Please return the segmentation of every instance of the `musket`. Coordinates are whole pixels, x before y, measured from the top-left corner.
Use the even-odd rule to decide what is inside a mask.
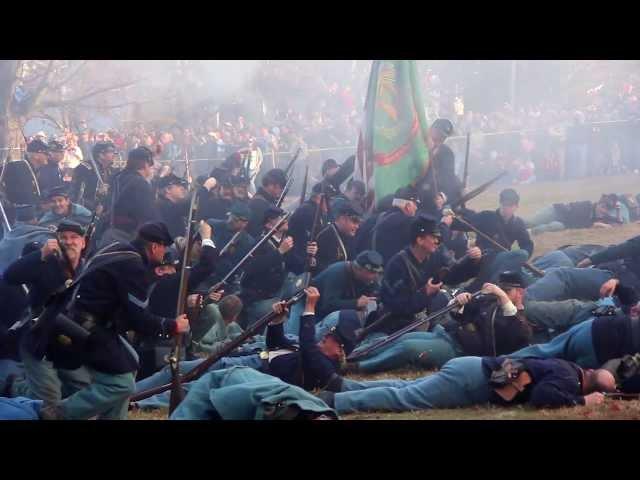
[[[286,196],[294,181],[295,177],[293,175],[291,176],[290,176],[285,185],[281,194],[276,203],[276,207],[280,208],[284,199]]]
[[[190,161],[189,154],[188,144],[185,143],[185,174],[189,189],[190,188],[191,188],[192,179],[191,174],[191,165]]]
[[[310,233],[309,242],[315,242],[319,227],[320,216],[322,209],[322,204],[326,201],[326,197],[323,187],[323,191],[321,194],[314,214],[314,218],[311,232]],[[308,273],[314,270],[317,266],[317,261],[314,255],[308,254],[305,265],[305,273]]]
[[[251,249],[224,277],[224,278],[211,287],[208,293],[212,293],[220,290],[235,273],[245,264],[247,260],[251,258],[254,252],[264,244],[268,239],[272,237],[284,222],[287,221],[291,213],[287,211],[280,219]]]
[[[240,236],[241,235],[242,235],[244,231],[240,230],[234,234],[231,239],[227,242],[219,253],[218,255],[219,257],[226,253],[228,250],[236,244]]]
[[[298,147],[298,148],[295,154],[292,158],[287,166],[284,171],[285,176],[288,176],[289,172],[292,168],[296,161],[301,151],[301,147]]]
[[[196,214],[198,207],[198,195],[195,191],[191,200],[189,216],[186,229],[185,242],[181,267],[178,299],[176,311],[176,317],[180,317],[185,312],[188,292],[188,284],[191,268],[191,257],[194,235],[194,227],[197,223]],[[174,349],[169,358],[172,379],[171,384],[171,392],[169,410],[170,415],[182,400],[184,395],[181,385],[179,370],[180,354],[183,338],[183,333],[178,333],[175,337],[175,344]]]
[[[469,131],[467,134],[466,142],[465,159],[463,175],[463,189],[466,189],[468,184],[468,177],[469,171],[468,169],[469,165],[470,143],[470,139],[471,135]],[[465,207],[465,205],[463,202],[462,206]]]
[[[457,201],[451,204],[450,207],[453,210],[469,201],[479,195],[485,191],[493,184],[508,173],[507,171],[503,171],[495,177],[476,188],[464,195]]]
[[[379,341],[371,345],[356,353],[352,353],[347,359],[347,361],[355,361],[366,356],[372,352],[394,341],[403,335],[410,332],[423,325],[428,323],[434,319],[454,309],[459,306],[457,302],[454,302],[437,311],[423,319],[417,320]],[[470,296],[474,298],[480,295],[483,291],[477,291]]]
[[[92,238],[95,231],[97,219],[97,215],[94,211],[91,220],[85,232],[85,248],[82,253],[82,256],[86,255],[89,250],[89,246]]]
[[[447,211],[446,214],[452,214],[453,217],[461,223],[469,228],[473,231],[478,235],[483,238],[501,251],[506,252],[510,251],[505,247],[497,242],[492,238],[459,216],[451,211]],[[541,277],[545,276],[545,272],[529,263],[530,262],[526,262],[522,265],[529,270],[534,274]]]
[[[5,210],[3,205],[1,201],[0,202],[0,213],[2,217],[3,229],[4,227],[5,232],[11,232],[12,228],[9,221]]]
[[[262,332],[265,326],[280,315],[272,311],[265,315],[253,324],[239,336],[232,341],[217,353],[213,354],[209,356],[188,373],[180,377],[179,382],[184,383],[190,382],[196,380],[206,373],[211,366],[220,359],[226,356],[238,347],[242,345],[247,339]],[[173,387],[171,383],[146,390],[134,395],[130,398],[130,402],[136,402],[167,391]],[[284,307],[288,307],[302,299],[305,294],[304,290],[301,290],[284,302]]]
[[[301,207],[305,200],[308,180],[309,166],[308,163],[305,168],[305,174],[303,182],[302,188],[299,205],[300,205]]]

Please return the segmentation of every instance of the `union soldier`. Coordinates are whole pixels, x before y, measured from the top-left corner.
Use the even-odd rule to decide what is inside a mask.
[[[263,177],[261,181],[262,185],[257,192],[249,202],[249,207],[251,211],[251,217],[247,230],[252,236],[257,237],[262,230],[264,214],[270,206],[276,206],[278,200],[283,191],[287,181],[285,174],[281,169],[277,168],[268,171]]]
[[[342,203],[335,213],[336,219],[319,232],[317,236],[317,243],[318,249],[316,274],[322,271],[332,264],[337,262],[350,260],[354,257],[355,243],[355,238],[361,219],[362,211],[350,203]]]
[[[46,197],[51,203],[50,211],[44,214],[38,223],[42,226],[49,227],[55,227],[61,222],[67,220],[77,223],[85,227],[92,221],[92,213],[84,207],[80,205],[71,202],[68,187],[63,185],[51,189],[47,194]]]
[[[34,205],[39,208],[42,190],[39,183],[38,174],[39,170],[47,164],[49,150],[46,143],[38,139],[30,142],[27,146],[27,159],[8,162],[2,175],[3,186],[9,201],[14,204],[25,204]]]
[[[279,228],[277,232],[254,253],[254,257],[244,269],[244,273],[241,283],[241,292],[240,296],[245,306],[240,323],[244,329],[270,311],[272,304],[278,300],[278,296],[282,289],[287,275],[285,260],[294,243],[293,239],[287,235],[288,222],[284,221]],[[263,233],[267,232],[273,228],[285,212],[281,209],[270,205],[263,215]]]
[[[48,162],[39,169],[37,174],[40,188],[42,193],[48,192],[57,187],[64,185],[63,174],[61,167],[61,163],[64,158],[66,148],[64,144],[55,140],[51,140],[48,144]]]
[[[337,211],[342,203],[350,203],[360,210],[365,211],[365,194],[366,194],[364,182],[351,178],[348,182],[344,193],[339,193],[332,199],[331,208],[332,213]],[[335,219],[335,215],[332,219]]]
[[[94,162],[91,162],[88,156],[85,156],[82,162],[74,169],[72,185],[72,198],[74,202],[83,205],[90,210],[97,211],[99,205],[106,201],[107,190],[112,176],[116,173],[112,167],[117,151],[116,146],[111,142],[97,142],[92,149],[92,155]],[[101,185],[95,169],[97,166],[100,178],[105,183]]]
[[[587,257],[576,264],[580,268],[588,267],[592,265],[613,271],[618,279],[622,279],[625,283],[640,290],[640,236],[636,236],[620,244],[611,246]]]
[[[147,223],[140,227],[134,241],[129,244],[116,244],[105,249],[93,256],[74,288],[68,303],[62,308],[67,316],[57,315],[54,325],[43,325],[41,332],[46,342],[46,355],[55,364],[86,366],[91,376],[91,385],[54,404],[45,404],[40,412],[43,419],[86,419],[96,416],[105,419],[126,419],[128,408],[128,398],[135,388],[134,378],[138,365],[137,355],[121,334],[129,330],[154,336],[163,333],[167,336],[188,331],[189,325],[185,314],[175,319],[156,317],[146,310],[149,288],[154,280],[153,267],[163,261],[167,246],[173,242],[164,223]],[[33,356],[42,356],[41,351],[36,351]]]
[[[140,226],[147,222],[154,221],[159,217],[155,207],[155,197],[149,181],[151,177],[154,160],[152,151],[145,147],[139,147],[130,151],[125,169],[114,176],[110,188],[111,202],[108,221],[111,228],[105,232],[100,244],[104,246],[114,241],[129,241]]]
[[[190,201],[187,197],[187,191],[188,185],[187,181],[173,174],[169,174],[159,179],[157,184],[158,190],[158,199],[156,203],[156,208],[162,221],[167,227],[173,239],[177,237],[185,234],[186,224],[187,218],[189,214]]]
[[[459,178],[455,175],[455,157],[453,152],[449,146],[444,143],[449,136],[453,133],[454,129],[453,125],[450,120],[440,118],[434,121],[429,131],[429,138],[432,144],[430,151],[430,164],[426,175],[422,181],[423,189],[427,189],[434,193],[439,192],[443,192],[452,204],[462,196],[462,183]]]
[[[613,392],[617,388],[614,376],[608,370],[584,370],[574,363],[559,359],[543,359],[531,358],[512,360],[510,356],[496,357],[467,357],[454,358],[446,363],[439,372],[416,380],[383,380],[364,382],[345,380],[342,393],[322,392],[318,396],[340,414],[369,411],[407,411],[456,408],[487,404],[508,405],[526,403],[536,408],[565,407],[600,404],[605,400],[602,392]]]

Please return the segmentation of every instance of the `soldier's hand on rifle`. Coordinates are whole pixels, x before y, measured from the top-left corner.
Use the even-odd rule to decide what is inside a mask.
[[[193,308],[200,307],[202,304],[202,299],[203,301],[202,295],[196,294],[192,294],[187,297],[187,307],[189,308]]]
[[[203,186],[209,191],[216,187],[217,183],[217,181],[214,177],[210,177],[204,182]]]
[[[584,396],[585,404],[586,406],[602,404],[604,402],[605,398],[604,394],[599,392],[594,392]]]
[[[443,284],[443,282],[436,283],[436,284],[432,283],[433,278],[429,278],[426,286],[425,287],[425,291],[427,295],[427,296],[431,296],[439,292]]]
[[[619,280],[614,278],[609,280],[604,283],[603,284],[600,289],[600,298],[604,298],[612,296],[615,290],[619,283]]]
[[[303,291],[306,293],[306,302],[304,312],[315,312],[315,308],[318,301],[320,297],[320,293],[316,287],[310,286]]]
[[[588,267],[592,265],[592,263],[591,259],[587,257],[579,262],[576,266],[578,267],[576,268],[583,268]]]
[[[475,261],[481,259],[482,255],[482,250],[478,247],[472,247],[467,250],[467,254],[469,258]]]
[[[285,254],[293,248],[294,244],[293,238],[289,236],[286,236],[282,241],[278,249],[279,252],[283,255]]]
[[[461,306],[462,306],[468,303],[472,299],[472,295],[471,294],[467,292],[463,292],[463,293],[458,294],[455,298],[456,303]]]
[[[186,314],[182,314],[176,318],[176,333],[181,334],[179,333],[184,333],[189,331],[189,321]]]
[[[219,302],[220,300],[224,295],[224,290],[220,290],[218,291],[210,292],[207,297],[215,303]]]
[[[57,239],[49,239],[41,249],[41,259],[44,261],[49,255],[55,254],[62,255],[59,243]]]
[[[308,255],[313,256],[314,256],[317,254],[318,248],[317,243],[315,242],[308,242],[306,251]]]
[[[365,295],[361,295],[357,300],[357,308],[360,309],[364,309],[368,307],[369,302],[377,300],[376,299],[376,297],[370,297]]]
[[[285,301],[279,301],[281,302],[273,303],[272,308],[273,312],[277,314],[276,318],[270,322],[270,325],[277,325],[283,323],[286,319],[288,310],[285,305]]]
[[[452,225],[454,219],[452,215],[444,215],[441,219],[441,223],[443,223],[447,225],[447,226],[451,226],[451,223]]]
[[[201,219],[199,226],[199,232],[200,236],[203,240],[207,239],[211,239],[212,233],[212,228],[206,221],[202,220]]]

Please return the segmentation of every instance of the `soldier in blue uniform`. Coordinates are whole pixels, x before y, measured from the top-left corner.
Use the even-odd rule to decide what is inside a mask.
[[[421,214],[412,221],[410,233],[410,244],[391,258],[385,268],[385,274],[382,282],[381,295],[383,310],[378,310],[377,318],[386,317],[374,331],[390,333],[413,321],[416,317],[439,309],[445,306],[449,300],[441,291],[442,284],[456,285],[477,275],[482,254],[477,247],[470,249],[468,257],[456,263],[440,248],[441,230],[436,219]]]
[[[245,329],[271,310],[271,305],[279,299],[279,295],[283,287],[287,274],[285,262],[288,254],[294,246],[292,237],[287,235],[288,224],[285,220],[274,235],[254,253],[253,259],[246,265],[241,282],[241,290],[240,297],[245,305],[239,324]],[[262,233],[266,233],[273,228],[285,212],[281,209],[270,205],[263,213],[263,228]]]
[[[251,216],[247,231],[255,238],[262,232],[263,226],[264,215],[268,208],[276,205],[279,198],[282,193],[287,182],[287,178],[282,169],[276,168],[266,172],[261,181],[262,186],[258,190],[249,202],[249,207],[251,211]]]
[[[317,260],[316,275],[321,272],[334,263],[344,261],[349,261],[355,257],[355,236],[361,221],[362,211],[350,203],[343,202],[332,212],[335,216],[335,220],[319,231],[316,242],[318,247]]]
[[[133,242],[109,247],[94,255],[73,288],[70,296],[63,306],[68,322],[63,322],[59,314],[53,324],[38,322],[39,332],[46,348],[44,352],[38,348],[31,350],[34,356],[42,358],[43,352],[54,364],[79,367],[86,366],[91,376],[91,385],[54,404],[45,404],[40,412],[43,419],[86,419],[96,416],[106,419],[123,419],[127,417],[129,395],[135,390],[134,376],[138,366],[137,354],[121,334],[129,330],[150,335],[170,335],[187,331],[189,326],[186,314],[174,319],[157,317],[147,312],[149,286],[154,282],[153,267],[163,261],[167,246],[173,242],[164,223],[147,223],[140,228]],[[81,334],[78,329],[87,332]]]
[[[584,370],[574,363],[559,359],[542,359],[530,358],[515,360],[507,357],[461,357],[450,360],[436,373],[413,381],[399,380],[359,381],[347,380],[343,381],[343,392],[320,392],[319,397],[340,414],[371,411],[413,411],[417,410],[459,408],[487,404],[508,405],[525,403],[537,408],[552,408],[599,404],[605,400],[602,392],[613,392],[617,388],[614,376],[608,370]]]
[[[42,193],[50,191],[55,188],[65,184],[63,171],[61,170],[60,165],[64,157],[66,148],[64,144],[55,140],[51,140],[48,144],[48,159],[47,164],[41,167],[38,172],[39,185]]]
[[[461,293],[454,297],[460,308],[429,332],[417,331],[409,332],[368,355],[355,363],[348,364],[348,371],[372,373],[414,365],[426,369],[439,368],[452,358],[465,355],[481,356],[486,355],[494,356],[508,354],[531,343],[532,328],[514,303],[518,294],[517,289],[522,288],[521,277],[505,271],[501,276],[499,285],[485,284],[482,290],[484,294],[472,300],[469,293]],[[375,334],[368,337],[355,351],[365,348],[384,339],[387,335]]]
[[[47,164],[49,150],[47,144],[39,139],[35,139],[27,145],[27,158],[23,160],[13,161],[7,163],[2,174],[2,182],[8,201],[14,204],[26,204],[33,205],[39,208],[42,191],[39,184],[38,173],[41,168]]]
[[[463,209],[463,218],[473,226],[504,247],[508,251],[498,251],[495,246],[481,236],[477,236],[476,245],[482,250],[484,258],[483,262],[483,269],[478,276],[477,282],[478,286],[485,282],[495,282],[500,272],[505,271],[519,271],[522,266],[532,255],[534,248],[534,244],[530,237],[523,220],[515,215],[520,200],[516,191],[510,188],[503,190],[500,194],[500,207],[494,211],[482,211],[477,213],[467,209]],[[454,220],[451,229],[456,230],[469,231],[469,228]],[[514,242],[518,242],[519,250],[511,251]]]
[[[29,290],[30,318],[35,319],[28,322],[27,327],[34,325],[36,319],[41,313],[47,301],[55,294],[63,292],[83,268],[82,252],[86,245],[83,226],[73,222],[65,221],[58,226],[56,239],[47,240],[41,248],[22,257],[9,266],[5,273],[5,278],[8,283],[15,285],[26,284]],[[78,390],[87,386],[90,380],[87,370],[81,368],[73,368],[55,367],[49,359],[35,358],[29,347],[36,341],[33,328],[27,328],[20,347],[20,356],[24,366],[25,380],[12,386],[12,394],[39,399],[49,402],[56,402]],[[64,249],[64,258],[61,250]]]
[[[443,192],[451,203],[457,202],[462,195],[462,183],[455,173],[455,157],[453,152],[449,146],[444,143],[448,137],[452,135],[454,130],[453,124],[450,120],[441,118],[434,121],[429,131],[429,135],[432,145],[430,152],[430,164],[426,175],[421,182],[424,190],[428,190],[433,194]]]
[[[115,171],[112,166],[117,152],[116,146],[111,142],[98,142],[93,147],[91,152],[94,162],[88,158],[84,158],[82,162],[74,169],[72,184],[72,198],[74,202],[83,205],[90,210],[97,211],[98,207],[106,201],[108,186]],[[99,168],[96,174],[95,167]],[[104,184],[100,184],[100,178]]]
[[[77,223],[85,227],[92,221],[92,212],[80,205],[71,202],[67,185],[61,185],[52,189],[47,193],[46,197],[51,203],[50,210],[41,217],[38,223],[42,226],[47,227],[54,227],[66,220]]]
[[[251,247],[255,242],[252,236],[247,233],[246,229],[249,221],[250,211],[245,203],[237,202],[232,205],[227,215],[227,220],[221,220],[211,219],[207,220],[213,231],[212,239],[221,253],[217,262],[215,274],[207,279],[206,283],[210,286],[221,279],[247,254]],[[235,235],[238,234],[233,243],[230,243]]]
[[[55,233],[48,228],[37,225],[36,207],[33,205],[16,205],[15,210],[16,219],[12,231],[6,233],[0,243],[0,271],[4,271],[9,265],[20,257],[22,251],[26,244],[37,241],[45,243],[48,239],[55,238]]]
[[[365,212],[365,206],[364,202],[366,191],[364,182],[351,178],[347,183],[344,193],[339,193],[332,198],[331,207],[332,216],[331,220],[335,220],[335,214],[342,203],[349,203],[353,205],[361,211]]]
[[[296,275],[302,274],[305,270],[308,255],[316,255],[318,250],[316,241],[311,236],[316,211],[319,204],[320,212],[316,233],[320,231],[327,223],[328,208],[328,198],[330,194],[329,184],[319,183],[313,186],[310,198],[306,201],[294,212],[289,221],[289,233],[292,237],[294,241],[294,247],[290,256],[287,266],[289,270]]]
[[[640,236],[636,236],[622,243],[607,248],[595,253],[580,261],[577,265],[580,269],[593,265],[600,269],[605,269],[613,272],[617,278],[621,280],[626,284],[635,288],[640,291]]]
[[[155,196],[149,181],[152,175],[152,169],[154,161],[152,151],[144,146],[129,151],[126,168],[114,176],[110,188],[111,202],[108,217],[110,228],[104,234],[101,240],[101,246],[105,246],[114,241],[130,241],[139,227],[144,223],[158,220],[158,214],[155,208]]]
[[[190,201],[187,197],[187,191],[188,185],[187,181],[173,174],[169,174],[159,179],[157,183],[158,191],[158,199],[156,202],[156,208],[159,214],[161,220],[167,227],[171,235],[174,239],[178,236],[185,236],[187,218],[189,214]]]
[[[381,214],[378,218],[375,225],[372,230],[371,249],[380,253],[384,260],[385,264],[397,253],[407,246],[410,242],[410,233],[412,221],[416,214],[419,204],[418,193],[413,189],[409,187],[400,189],[395,193],[391,209]]]

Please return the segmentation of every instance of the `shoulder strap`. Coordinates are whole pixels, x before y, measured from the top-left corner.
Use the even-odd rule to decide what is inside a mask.
[[[345,246],[338,231],[333,223],[331,223],[328,228],[330,227],[335,235],[338,242],[339,248],[341,248],[343,253],[344,259],[345,261],[348,260],[348,254]]]
[[[417,291],[418,287],[418,279],[420,276],[419,272],[411,262],[408,257],[406,250],[402,250],[400,253],[400,257],[401,257],[407,269],[412,282],[412,289]]]

